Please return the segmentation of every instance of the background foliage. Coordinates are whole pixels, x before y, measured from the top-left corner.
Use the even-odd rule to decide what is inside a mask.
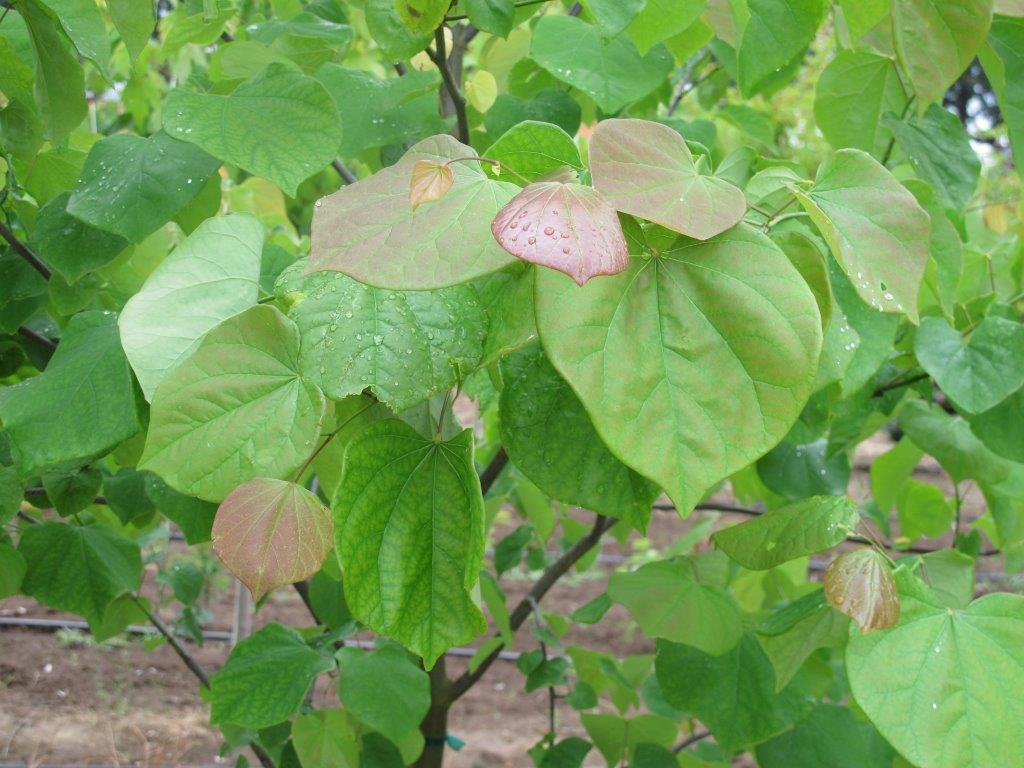
[[[1024,750],[1024,599],[1013,590],[1024,564],[1024,255],[1015,150],[1024,146],[1024,7],[1016,0],[585,0],[184,0],[12,0],[0,12],[0,333],[0,598],[20,594],[85,619],[100,641],[148,619],[194,673],[228,754],[246,748],[263,766],[438,766],[450,745],[448,711],[503,653],[515,652],[525,691],[550,690],[550,726],[524,760],[545,768],[587,765],[938,768],[1017,765]],[[202,640],[204,570],[165,560],[168,538],[179,533],[199,552],[209,546],[260,602],[274,589],[296,589],[310,609],[311,627],[266,623],[209,676],[185,646]],[[605,534],[632,553],[596,599],[565,616],[539,602],[558,579],[593,568]],[[626,608],[652,652],[617,659],[580,641],[614,604]],[[692,517],[693,525],[663,552],[645,538],[653,507]],[[850,487],[853,462],[880,433],[891,443],[870,466],[870,488]],[[334,706],[313,708],[308,691],[320,675],[338,687]],[[175,600],[160,607],[144,594],[153,569]],[[506,597],[510,572],[535,577],[522,601]],[[914,468],[939,464],[950,482],[923,483]],[[445,653],[468,646],[473,658],[448,670]],[[557,721],[557,699],[579,714]],[[823,575],[808,559],[829,552]]]

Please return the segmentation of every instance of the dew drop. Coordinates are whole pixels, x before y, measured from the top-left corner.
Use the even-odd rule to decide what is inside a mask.
[[[554,234],[554,228],[549,226],[544,228],[544,233],[545,235],[550,236]]]

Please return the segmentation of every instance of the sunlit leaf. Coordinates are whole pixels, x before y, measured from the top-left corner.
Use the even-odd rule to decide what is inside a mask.
[[[310,271],[338,270],[368,285],[401,290],[424,290],[456,284],[498,270],[514,259],[495,242],[488,229],[494,216],[519,189],[513,184],[487,179],[471,148],[446,135],[425,139],[411,148],[400,161],[368,178],[346,186],[319,202],[313,213]],[[413,166],[422,160],[449,165],[455,179],[451,188],[442,199],[413,211],[408,197]]]
[[[649,220],[700,240],[705,240],[730,228],[741,220],[746,210],[746,201],[741,190],[725,180],[699,173],[687,143],[679,133],[665,125],[649,121],[614,119],[601,122],[591,138],[590,161],[595,186],[616,209]]]

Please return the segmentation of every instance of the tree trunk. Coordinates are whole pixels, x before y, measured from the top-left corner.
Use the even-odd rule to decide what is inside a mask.
[[[431,706],[420,727],[425,740],[425,746],[422,754],[415,764],[415,768],[442,768],[447,734],[448,713],[451,705],[450,694],[451,681],[447,677],[445,667],[445,656],[441,655],[430,672]]]

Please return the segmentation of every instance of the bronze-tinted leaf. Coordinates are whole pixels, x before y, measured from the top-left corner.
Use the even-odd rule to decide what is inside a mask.
[[[410,185],[410,199],[413,210],[423,203],[439,200],[447,193],[454,183],[454,175],[449,165],[426,160],[419,160],[413,166]]]
[[[527,186],[500,211],[492,223],[492,231],[498,243],[510,253],[525,261],[553,268],[570,276],[577,284],[582,285],[593,276],[617,274],[628,266],[627,246],[615,209],[594,189],[575,183],[539,182]]]
[[[824,577],[825,595],[830,604],[837,610],[851,617],[864,633],[893,626],[898,621],[900,612],[900,600],[892,571],[882,554],[871,548],[861,548],[842,554],[829,564]]]
[[[224,499],[217,512],[212,529],[212,542],[215,551],[232,573],[248,587],[256,600],[273,588],[307,578],[319,570],[333,543],[333,525],[331,512],[310,492],[295,483],[269,478],[256,478],[239,486]]]

